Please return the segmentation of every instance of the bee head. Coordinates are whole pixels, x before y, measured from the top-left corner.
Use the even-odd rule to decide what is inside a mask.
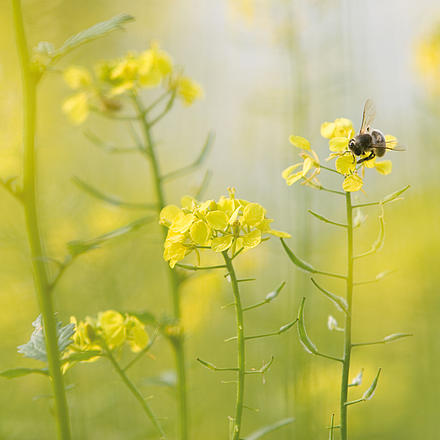
[[[357,142],[356,138],[351,138],[348,145],[350,150],[356,155],[361,155],[362,153],[362,147],[358,141]]]

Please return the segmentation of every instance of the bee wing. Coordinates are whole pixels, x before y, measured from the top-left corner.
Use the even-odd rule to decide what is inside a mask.
[[[363,115],[362,120],[360,131],[360,134],[367,132],[369,127],[370,127],[374,120],[376,115],[376,111],[374,103],[371,99],[367,99],[364,105]]]
[[[402,147],[394,146],[389,146],[381,144],[377,144],[373,146],[375,147],[373,148],[378,149],[384,149],[392,151],[406,151],[406,149]]]

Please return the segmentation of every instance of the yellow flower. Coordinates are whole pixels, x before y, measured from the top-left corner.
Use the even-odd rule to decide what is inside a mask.
[[[150,47],[151,48],[141,54],[139,58],[139,81],[142,86],[147,87],[154,87],[160,84],[165,77],[171,73],[172,69],[172,60],[168,53],[160,49],[157,42],[152,42]]]
[[[106,311],[98,313],[97,325],[101,332],[103,338],[108,347],[111,349],[121,346],[125,342],[127,337],[125,324],[123,315],[118,312],[111,310]]]
[[[199,84],[188,77],[178,77],[176,87],[176,92],[178,96],[182,99],[185,105],[190,106],[194,101],[203,97],[203,89]]]
[[[437,95],[440,94],[440,26],[437,24],[433,30],[420,41],[416,49],[415,60],[416,67],[429,92]]]
[[[126,329],[127,341],[132,351],[136,353],[139,352],[147,346],[149,342],[149,337],[144,325],[134,316],[127,315],[124,322]]]
[[[110,74],[110,80],[115,82],[116,86],[111,90],[111,95],[118,95],[123,93],[134,88],[136,84],[136,80],[138,79],[139,62],[135,55],[129,52],[126,57],[119,61],[113,68]]]
[[[344,181],[342,186],[343,186],[344,191],[349,192],[354,192],[358,191],[362,188],[363,184],[362,178],[359,175],[355,174],[351,174],[346,177]]]
[[[324,138],[331,139],[337,137],[352,138],[354,131],[352,121],[346,118],[338,118],[333,122],[324,122],[321,126],[321,136],[326,137]]]
[[[204,249],[208,248],[217,253],[231,250],[232,254],[240,250],[245,251],[255,247],[262,242],[263,234],[267,234],[282,237],[289,237],[287,233],[270,229],[271,219],[266,218],[266,210],[257,203],[251,203],[245,200],[235,198],[235,189],[229,189],[229,197],[223,196],[216,202],[211,200],[200,203],[192,198],[184,197],[181,202],[182,208],[172,205],[165,207],[160,214],[160,223],[170,228],[164,244],[164,259],[173,267],[187,255],[193,251],[199,253]]]
[[[74,124],[78,125],[84,122],[87,118],[89,114],[89,94],[86,92],[80,92],[65,100],[62,107],[63,112],[66,113],[71,120]]]
[[[72,89],[76,90],[85,88],[91,85],[92,81],[91,75],[90,75],[89,71],[82,67],[72,66],[64,70],[63,77],[65,81]]]
[[[149,337],[144,326],[139,319],[134,316],[127,314],[124,315],[114,310],[109,310],[98,313],[97,319],[88,317],[83,321],[79,321],[73,316],[70,321],[75,324],[75,332],[72,338],[73,342],[70,346],[66,357],[73,353],[96,351],[102,353],[83,361],[91,362],[95,360],[108,349],[112,350],[120,348],[126,342],[133,352],[139,352],[148,345]]]
[[[310,147],[310,142],[306,139],[300,136],[291,135],[289,138],[290,143],[302,150],[299,154],[303,161],[290,166],[281,173],[288,186],[292,185],[298,181],[303,180],[302,184],[320,185],[316,177],[320,172],[320,165],[318,156]]]

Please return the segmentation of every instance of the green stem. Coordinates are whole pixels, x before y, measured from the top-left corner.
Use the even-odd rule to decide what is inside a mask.
[[[157,418],[154,414],[152,410],[140,392],[126,374],[114,357],[110,349],[106,348],[105,350],[108,358],[112,364],[115,370],[121,378],[124,383],[132,393],[138,401],[143,409],[145,413],[150,420],[161,436],[161,439],[165,439],[166,437],[165,433],[162,427]]]
[[[185,357],[184,339],[182,335],[173,339],[172,345],[174,349],[177,375],[177,385],[179,405],[179,436],[180,440],[187,440],[189,435],[188,418],[189,417],[188,410]],[[151,126],[146,118],[147,116],[140,100],[135,96],[133,96],[133,101],[137,114],[138,119],[141,125],[146,145],[147,157],[149,160],[152,172],[157,204],[157,213],[160,214],[160,212],[166,205],[161,176],[160,168],[151,131]],[[178,274],[167,265],[167,270],[169,281],[173,310],[173,316],[176,322],[180,324],[181,318],[181,311],[179,291],[179,283]],[[167,228],[163,225],[162,230],[164,241],[168,232]]]
[[[37,74],[32,70],[24,28],[20,0],[12,0],[13,18],[19,58],[23,91],[23,147],[24,153],[23,176],[23,202],[27,234],[29,243],[35,288],[39,306],[43,319],[48,366],[53,390],[57,425],[58,439],[67,440],[71,439],[68,408],[62,373],[61,373],[58,347],[56,322],[48,277],[46,269],[42,243],[40,235],[36,203],[36,177],[35,154],[36,110],[36,88],[38,80]]]
[[[353,276],[353,211],[351,199],[351,193],[347,191],[346,196],[347,232],[347,257],[348,261],[347,270],[346,291],[347,311],[345,315],[345,337],[341,385],[340,408],[340,422],[341,440],[347,440],[348,436],[347,415],[347,403],[349,384],[349,375],[351,354],[352,344],[351,340],[352,314],[352,310]]]
[[[237,332],[237,357],[238,379],[236,401],[234,422],[233,429],[233,440],[239,440],[242,422],[242,417],[244,398],[245,372],[245,340],[244,329],[243,310],[240,295],[238,282],[233,265],[232,260],[225,251],[223,254],[224,260],[230,276],[235,303]]]

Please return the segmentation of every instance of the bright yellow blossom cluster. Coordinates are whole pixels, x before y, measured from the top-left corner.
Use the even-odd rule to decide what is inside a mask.
[[[188,77],[181,74],[180,70],[174,67],[170,54],[160,49],[157,43],[153,42],[149,49],[139,54],[132,52],[127,53],[123,58],[103,61],[96,65],[94,75],[86,68],[75,66],[68,67],[63,73],[64,79],[68,86],[77,92],[64,101],[63,110],[75,124],[80,124],[86,120],[92,108],[96,105],[100,110],[110,112],[119,110],[121,106],[120,96],[126,93],[138,93],[141,89],[158,87],[162,85],[168,90],[175,92],[185,105],[190,105],[196,100],[203,96],[203,91],[200,85]]]
[[[438,23],[431,32],[421,39],[417,46],[415,55],[416,67],[428,90],[431,94],[438,95],[440,94],[440,26]]]
[[[113,350],[122,347],[126,342],[132,351],[136,353],[146,347],[149,341],[149,336],[143,324],[134,316],[127,314],[122,314],[113,310],[109,310],[98,313],[97,318],[86,317],[84,321],[79,321],[73,316],[70,321],[75,324],[75,332],[73,336],[73,342],[69,347],[69,351],[67,357],[73,353],[92,351],[102,351],[105,349]],[[90,359],[93,360],[97,359],[97,357]]]
[[[323,137],[329,139],[329,148],[331,153],[327,160],[336,159],[335,164],[335,169],[338,173],[343,174],[345,178],[342,184],[344,191],[351,192],[359,191],[362,187],[365,168],[375,168],[378,173],[386,175],[392,172],[392,162],[388,160],[377,161],[375,156],[373,159],[367,160],[358,165],[356,159],[349,149],[348,145],[350,140],[355,134],[352,121],[346,118],[338,118],[332,122],[324,122],[321,126],[320,132]],[[320,163],[318,156],[311,148],[310,142],[306,139],[300,136],[291,135],[289,138],[290,143],[302,151],[298,154],[304,161],[290,166],[282,172],[282,176],[289,186],[299,181],[303,184],[319,189],[321,187],[317,177],[323,167]],[[397,139],[391,135],[386,135],[385,137],[388,147],[391,148],[397,144]],[[366,157],[366,155],[360,157]]]
[[[220,197],[219,201],[209,200],[200,203],[190,196],[183,197],[181,201],[181,207],[170,205],[166,206],[160,213],[160,223],[169,229],[164,245],[164,259],[173,267],[187,255],[194,251],[198,254],[201,249],[210,249],[218,253],[230,250],[232,255],[240,251],[245,251],[257,246],[262,242],[264,233],[280,237],[290,237],[287,233],[271,229],[270,224],[274,221],[266,217],[266,210],[259,204],[236,198],[234,189],[228,189],[230,195]]]

